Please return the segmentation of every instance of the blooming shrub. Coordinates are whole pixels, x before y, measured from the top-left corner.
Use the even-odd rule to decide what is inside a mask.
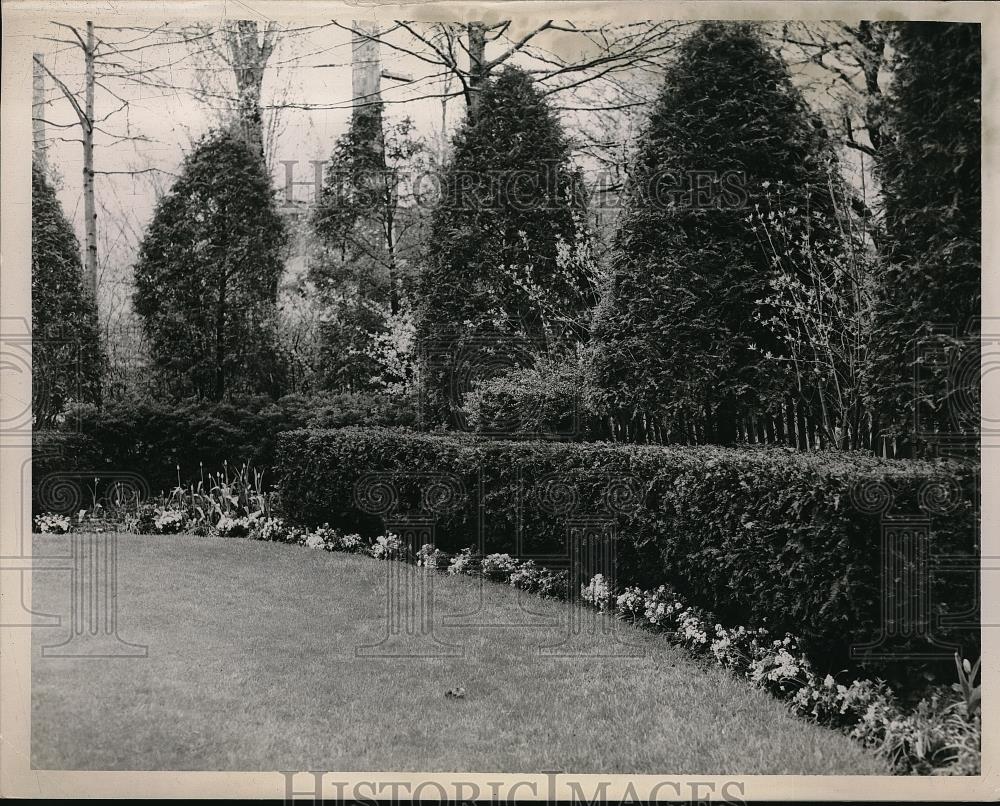
[[[475,574],[481,569],[481,558],[477,555],[472,547],[467,547],[453,557],[447,569],[447,573],[451,575],[466,574]]]
[[[183,531],[187,519],[184,512],[166,509],[164,510],[158,510],[157,515],[153,522],[153,529],[158,534],[175,534]]]
[[[249,536],[251,527],[254,521],[247,517],[232,517],[224,515],[215,523],[215,529],[218,534],[223,537],[245,537]]]
[[[71,522],[70,517],[50,512],[34,517],[35,525],[39,532],[47,534],[65,534],[69,532],[71,527]]]
[[[596,574],[587,585],[581,586],[581,599],[604,612],[611,608],[613,600],[612,593],[610,585],[602,574]]]
[[[439,570],[447,568],[450,559],[448,554],[431,544],[423,544],[415,556],[416,565],[430,570]]]
[[[485,578],[495,582],[508,583],[512,574],[517,569],[518,563],[508,554],[493,553],[483,558],[481,565],[481,570],[482,574]]]
[[[665,586],[662,585],[654,591],[646,592],[644,602],[644,616],[651,626],[670,630],[676,626],[678,613],[683,609],[683,605],[676,595]]]
[[[397,535],[390,533],[389,534],[377,537],[370,549],[370,554],[376,559],[385,560],[398,559],[401,549],[401,541]]]
[[[539,579],[537,594],[541,597],[546,598],[564,599],[568,596],[570,579],[568,571],[564,570],[556,572],[544,568]]]
[[[341,545],[341,535],[327,524],[324,525],[315,530],[314,534],[320,537],[323,542],[323,548],[328,551],[336,551],[340,549]]]
[[[261,519],[254,523],[249,533],[249,537],[260,540],[282,542],[286,541],[290,531],[283,519],[274,517]]]
[[[339,540],[339,544],[340,550],[350,553],[355,553],[362,550],[365,546],[365,542],[359,534],[354,533],[342,535]]]
[[[615,600],[615,607],[620,616],[629,620],[634,623],[645,616],[646,602],[645,596],[640,588],[636,587],[627,587]]]
[[[306,548],[319,549],[325,548],[326,543],[322,535],[315,533],[306,534],[303,544]]]
[[[516,588],[531,593],[536,593],[540,587],[542,570],[533,560],[527,560],[519,565],[511,574],[509,583]]]

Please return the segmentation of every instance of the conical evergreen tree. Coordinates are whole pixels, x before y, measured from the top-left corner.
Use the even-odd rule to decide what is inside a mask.
[[[79,243],[53,189],[40,169],[33,165],[32,172],[32,391],[35,428],[44,428],[53,425],[66,404],[74,402],[99,402],[103,359],[95,302],[83,285]]]
[[[508,66],[483,89],[475,122],[466,124],[455,137],[452,160],[441,179],[441,197],[433,215],[429,261],[418,286],[417,337],[422,350],[422,376],[427,418],[431,423],[447,423],[473,381],[509,367],[530,363],[532,352],[555,349],[580,337],[587,329],[580,324],[595,296],[579,255],[586,238],[581,176],[571,165],[569,143],[556,116],[525,72]]]
[[[282,272],[287,233],[277,209],[265,164],[242,141],[228,133],[204,138],[185,159],[179,178],[159,203],[141,245],[135,272],[135,307],[142,319],[156,366],[171,393],[219,399],[231,393],[281,393],[282,370],[273,335],[278,281]]]
[[[772,332],[758,320],[768,289],[769,260],[753,230],[753,213],[776,196],[805,221],[820,221],[822,209],[829,207],[828,178],[832,156],[824,130],[793,85],[785,64],[766,48],[750,24],[706,23],[687,39],[669,72],[642,138],[626,194],[622,222],[614,240],[612,272],[594,319],[593,377],[597,402],[611,414],[626,437],[637,440],[696,437],[725,443],[734,441],[736,420],[743,415],[780,411],[786,374],[779,363],[763,356],[782,352]]]
[[[981,33],[979,24],[910,22],[893,25],[890,42],[897,56],[886,108],[886,129],[890,137],[880,150],[878,168],[884,195],[887,267],[881,303],[885,416],[912,453],[912,431],[977,434],[979,429],[980,363],[977,346],[981,297]]]

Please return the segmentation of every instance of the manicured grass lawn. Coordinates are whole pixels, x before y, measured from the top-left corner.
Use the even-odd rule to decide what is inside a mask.
[[[148,658],[42,658],[41,646],[60,643],[68,632],[62,627],[35,627],[32,675],[32,766],[40,769],[333,770],[630,772],[656,774],[886,774],[885,765],[845,737],[792,717],[781,703],[716,669],[703,667],[660,637],[621,625],[618,634],[638,657],[542,657],[538,646],[560,643],[570,606],[522,595],[510,588],[465,577],[433,576],[435,635],[464,648],[464,657],[357,657],[356,646],[377,643],[386,631],[385,600],[387,565],[368,558],[244,540],[180,536],[119,537],[119,633],[122,639],[148,645]],[[40,611],[69,614],[69,573],[62,571],[34,572],[32,605]],[[605,631],[569,648],[620,654],[616,637]],[[68,537],[34,536],[36,554],[68,553]],[[464,686],[465,699],[445,698],[445,691]],[[472,612],[463,625],[442,620]],[[408,580],[420,571],[400,565]]]

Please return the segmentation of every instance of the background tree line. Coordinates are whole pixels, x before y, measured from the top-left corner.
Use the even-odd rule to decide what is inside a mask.
[[[375,35],[384,46],[416,48],[451,72],[469,109],[447,149],[434,149],[407,118],[391,118],[382,103],[359,107],[333,149],[319,196],[303,228],[310,246],[308,271],[294,292],[318,310],[309,339],[283,325],[280,292],[292,225],[279,211],[266,161],[258,73],[246,77],[228,124],[204,136],[191,150],[146,229],[134,267],[135,309],[142,320],[156,395],[224,399],[247,393],[340,392],[419,398],[426,426],[570,435],[638,441],[779,443],[804,448],[863,448],[899,456],[922,452],[940,436],[978,432],[978,329],[980,266],[980,45],[978,25],[934,23],[874,23],[836,29],[728,23],[650,27],[604,44],[605,54],[539,71],[519,65],[541,29],[461,68],[456,55],[481,29],[400,23]],[[618,214],[608,219],[581,169],[580,132],[562,98],[604,89],[594,77],[605,64],[618,69],[619,99],[631,98],[629,46],[662,76],[639,135],[623,147],[621,186],[612,189]],[[45,204],[33,210],[39,232],[59,232],[55,252],[37,244],[34,268],[43,287],[78,251]],[[793,71],[795,53],[850,96],[834,115],[809,103]],[[35,328],[64,317],[36,291]],[[877,192],[851,172],[854,155],[873,163]],[[270,32],[246,31],[254,39],[260,70],[267,63]],[[438,176],[433,205],[412,180],[426,171]],[[96,398],[92,383],[78,397]]]

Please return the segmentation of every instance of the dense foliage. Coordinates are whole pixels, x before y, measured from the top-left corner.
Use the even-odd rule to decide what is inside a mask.
[[[181,397],[192,395],[220,400],[234,393],[280,393],[283,381],[280,355],[273,335],[278,281],[284,269],[286,229],[277,210],[265,164],[240,140],[228,134],[217,134],[203,139],[185,159],[178,179],[160,201],[142,243],[135,271],[135,308],[142,320],[157,370],[169,395]]]
[[[461,413],[464,417],[462,425],[475,432],[490,436],[535,437],[562,439],[597,439],[608,436],[605,424],[593,409],[588,391],[585,368],[578,360],[552,360],[543,357],[530,367],[512,369],[479,382],[474,390],[465,394]]]
[[[836,670],[853,664],[848,645],[874,639],[880,632],[881,530],[877,504],[885,494],[889,512],[927,516],[933,531],[935,553],[972,557],[975,550],[975,473],[959,464],[889,461],[858,454],[806,454],[780,449],[740,449],[609,445],[605,443],[483,441],[464,435],[445,436],[386,429],[345,429],[334,431],[295,431],[281,435],[277,452],[281,502],[306,524],[328,523],[376,535],[383,527],[378,508],[400,523],[415,515],[435,517],[435,543],[447,551],[478,541],[481,552],[508,552],[523,558],[565,557],[568,525],[603,517],[617,526],[618,584],[655,585],[667,580],[692,601],[727,620],[800,635],[820,669]],[[975,604],[973,576],[934,569],[931,599],[937,613],[962,611]],[[936,638],[958,638],[967,657],[978,654],[978,629],[941,628],[933,621]],[[370,488],[360,481],[373,472],[384,475]]]
[[[413,426],[417,418],[415,402],[407,398],[335,393],[307,397],[292,395],[273,400],[263,395],[220,403],[191,399],[173,404],[151,400],[124,400],[102,406],[82,405],[70,409],[67,416],[75,432],[36,431],[34,445],[34,487],[51,473],[62,471],[70,474],[68,483],[80,488],[72,496],[90,502],[94,478],[98,477],[97,496],[102,497],[121,474],[137,474],[150,494],[170,489],[179,484],[197,483],[209,472],[218,472],[226,462],[233,466],[248,462],[270,475],[277,435],[283,431],[308,427],[335,428],[376,423],[387,426]],[[34,511],[62,510],[56,505],[41,506],[35,495]]]
[[[83,285],[79,243],[50,183],[40,169],[32,165],[32,409],[36,428],[52,427],[67,404],[82,401],[95,402],[100,399],[100,384],[103,360],[95,302]]]
[[[918,441],[932,439],[936,430],[946,436],[967,436],[976,444],[980,420],[980,364],[978,343],[981,290],[981,34],[979,24],[916,22],[893,25],[890,41],[897,55],[885,113],[888,138],[879,151],[878,171],[883,187],[888,267],[880,313],[886,358],[882,374],[888,417],[894,418],[897,432],[908,438],[916,429]]]
[[[470,391],[476,379],[491,376],[495,369],[530,365],[534,354],[557,348],[580,337],[593,294],[585,259],[582,188],[578,172],[570,166],[569,143],[556,116],[525,72],[507,67],[483,89],[476,121],[464,125],[455,137],[452,159],[441,179],[441,196],[432,218],[428,264],[420,279],[416,334],[421,348],[423,391],[429,424],[451,424],[463,392]]]
[[[343,390],[381,389],[410,382],[408,367],[398,356],[408,352],[409,345],[396,344],[393,337],[411,318],[416,270],[425,248],[427,206],[424,196],[430,188],[427,150],[408,117],[396,123],[385,122],[381,105],[374,105],[355,111],[348,131],[337,141],[325,172],[323,185],[312,212],[310,224],[316,243],[307,274],[326,313],[321,336],[323,355],[322,383],[325,388]]]
[[[782,342],[760,319],[774,312],[762,304],[769,295],[773,257],[760,248],[751,214],[760,209],[769,192],[779,194],[786,213],[796,218],[793,237],[821,227],[813,215],[830,208],[829,191],[831,152],[824,130],[791,81],[785,64],[767,49],[749,24],[705,23],[684,42],[654,106],[629,179],[622,222],[615,238],[610,280],[594,318],[594,373],[607,409],[629,426],[629,439],[685,439],[694,422],[707,421],[703,441],[727,443],[736,439],[736,418],[749,412],[780,411],[787,375],[776,357],[785,352]]]

